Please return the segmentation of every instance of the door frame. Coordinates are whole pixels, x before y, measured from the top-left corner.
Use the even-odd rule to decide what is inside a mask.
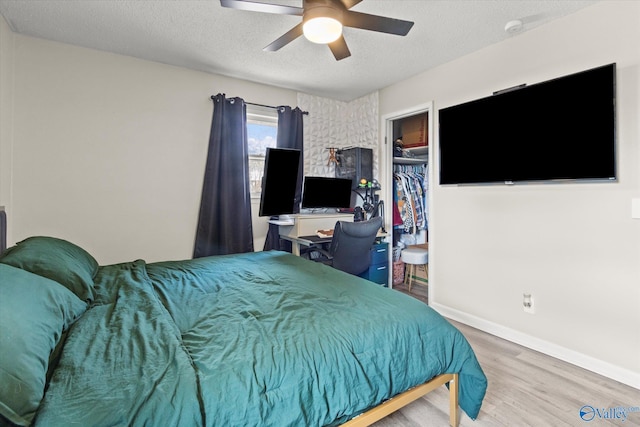
[[[390,245],[389,256],[389,288],[393,288],[393,217],[392,212],[393,192],[393,121],[428,112],[428,172],[429,188],[427,200],[428,206],[427,220],[429,225],[429,229],[433,230],[433,197],[434,169],[433,165],[434,155],[434,103],[431,101],[381,116],[381,128],[384,133],[380,151],[380,174],[383,199],[389,201],[385,210],[385,228],[391,236],[387,239]],[[432,295],[435,285],[432,279],[434,275],[433,252],[434,247],[433,238],[434,233],[429,233],[429,264],[428,297],[429,303],[433,302]]]

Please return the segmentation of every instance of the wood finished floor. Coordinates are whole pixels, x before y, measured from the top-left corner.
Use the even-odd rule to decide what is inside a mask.
[[[488,379],[487,391],[479,417],[474,421],[461,411],[461,427],[524,426],[640,426],[640,412],[630,412],[625,420],[605,420],[597,417],[589,422],[581,420],[579,412],[582,405],[590,405],[595,408],[640,407],[640,390],[633,388],[570,364],[488,334],[463,324],[451,321],[465,336],[473,348]],[[444,386],[374,424],[375,427],[403,427],[448,426],[448,391]],[[406,292],[398,286],[393,288]]]

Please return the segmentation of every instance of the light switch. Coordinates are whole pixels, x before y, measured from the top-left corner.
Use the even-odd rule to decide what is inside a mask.
[[[633,199],[632,200],[632,215],[631,215],[633,219],[640,219],[640,198],[635,198]]]

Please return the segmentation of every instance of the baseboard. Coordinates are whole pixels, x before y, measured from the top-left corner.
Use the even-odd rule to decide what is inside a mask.
[[[443,316],[504,339],[583,368],[640,390],[640,374],[629,370],[558,345],[535,337],[461,311],[437,303],[433,303],[429,305]]]

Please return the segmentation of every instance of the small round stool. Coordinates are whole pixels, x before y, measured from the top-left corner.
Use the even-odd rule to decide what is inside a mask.
[[[405,268],[405,285],[408,278],[408,287],[410,293],[411,291],[411,286],[415,273],[416,265],[423,265],[425,269],[425,272],[427,272],[428,264],[428,250],[420,248],[406,248],[401,251],[401,259],[405,264],[409,264],[409,268]]]

